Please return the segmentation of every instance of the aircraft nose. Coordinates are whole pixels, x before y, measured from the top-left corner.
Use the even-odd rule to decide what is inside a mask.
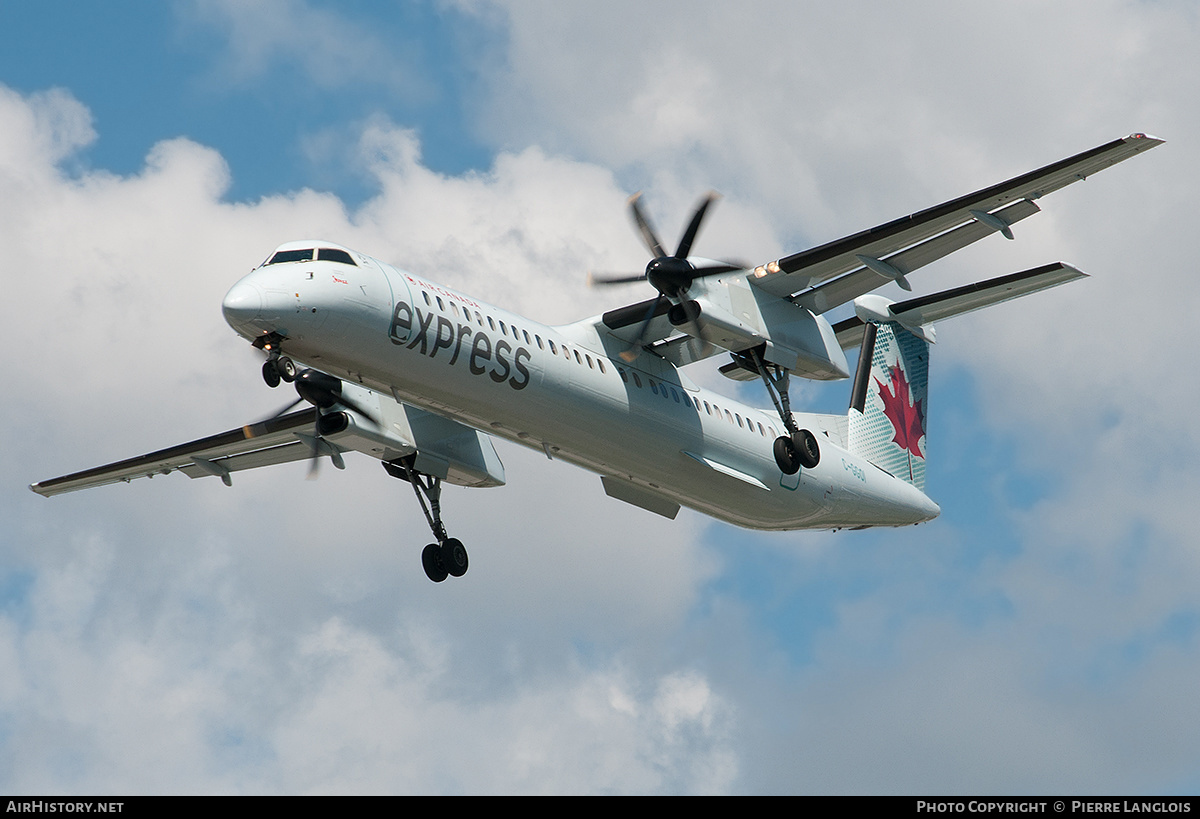
[[[233,285],[225,296],[222,309],[226,321],[237,331],[249,330],[253,332],[252,323],[262,314],[263,291],[255,284],[243,278]]]

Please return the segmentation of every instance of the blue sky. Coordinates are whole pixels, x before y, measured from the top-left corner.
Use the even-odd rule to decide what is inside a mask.
[[[15,388],[5,413],[0,586],[0,780],[5,792],[1066,793],[1196,791],[1200,710],[1192,693],[1200,668],[1200,565],[1190,512],[1200,488],[1197,435],[1184,410],[1198,398],[1184,359],[1195,294],[1186,242],[1197,165],[1196,10],[1187,2],[1006,3],[1004,13],[952,4],[653,4],[195,2],[0,5],[0,234],[7,248],[1,328]],[[645,263],[623,201],[638,189],[664,235],[676,234],[699,193],[723,192],[697,249],[709,256],[764,260],[858,231],[1141,129],[1169,144],[1047,198],[1010,243],[995,236],[913,278],[920,294],[1065,258],[1093,278],[941,326],[932,361],[928,489],[944,512],[933,524],[895,532],[748,533],[686,511],[671,523],[604,497],[597,477],[504,445],[509,487],[445,494],[447,520],[472,551],[472,571],[461,583],[432,586],[417,567],[424,523],[410,493],[363,458],[308,483],[301,467],[220,483],[173,478],[42,500],[26,484],[233,427],[276,409],[251,356],[219,317],[224,290],[280,242],[316,233],[547,322],[569,321],[646,296],[584,287],[586,270],[636,269]],[[797,387],[800,406],[840,412],[847,384]],[[693,379],[756,400],[698,364]]]

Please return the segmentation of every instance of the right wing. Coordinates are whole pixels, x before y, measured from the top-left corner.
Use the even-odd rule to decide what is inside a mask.
[[[1144,134],[1133,134],[963,197],[756,268],[749,280],[753,285],[779,297],[790,298],[819,314],[871,291],[893,279],[905,284],[904,275],[997,231],[1011,237],[1010,225],[1039,211],[1034,200],[1160,144],[1164,141]]]

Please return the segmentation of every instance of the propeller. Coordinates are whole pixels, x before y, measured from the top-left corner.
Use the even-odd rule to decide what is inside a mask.
[[[636,356],[650,324],[664,300],[682,307],[688,322],[694,321],[700,316],[696,306],[686,299],[687,290],[696,279],[744,269],[744,265],[731,262],[718,262],[700,265],[693,264],[688,257],[710,206],[720,197],[711,191],[698,204],[673,254],[667,253],[640,205],[640,191],[629,199],[631,215],[643,243],[652,257],[641,275],[589,275],[589,285],[602,286],[647,281],[658,291],[658,296],[650,305],[633,344],[621,357],[631,362]]]
[[[300,440],[312,450],[308,478],[313,480],[317,475],[322,446],[328,448],[331,459],[337,468],[345,469],[339,450],[323,441],[322,429],[323,411],[339,404],[378,424],[378,419],[370,412],[342,393],[343,382],[336,377],[311,369],[304,369],[296,377],[294,383],[299,397],[265,420],[274,420],[304,401],[313,404],[316,410],[316,420],[314,432],[311,436],[295,433]]]

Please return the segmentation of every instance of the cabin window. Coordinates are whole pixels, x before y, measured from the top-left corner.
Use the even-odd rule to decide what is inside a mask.
[[[671,391],[672,397],[676,403],[680,403],[680,400],[678,394],[672,386]]]
[[[442,299],[439,295],[436,299],[437,304],[440,311],[444,311],[445,309]]]
[[[581,365],[583,363],[579,353],[578,350],[574,350],[574,355],[576,362],[577,363]]]
[[[501,333],[507,335],[508,331],[504,321],[500,319],[499,324]]]
[[[494,330],[496,329],[496,326],[492,317],[490,315],[487,319],[488,324],[491,329]]]
[[[556,346],[553,340],[548,339],[549,348],[552,354],[557,354]]]
[[[652,379],[648,379],[649,383],[651,389],[653,394],[657,395],[658,391],[656,382]]]
[[[589,355],[585,354],[585,358],[587,363],[589,367],[589,369],[594,369],[593,361],[592,360]]]
[[[318,252],[318,260],[323,261],[328,261],[357,266],[348,252],[340,249],[330,248],[321,248]]]
[[[535,334],[534,338],[539,349],[544,349],[542,340],[539,335]]]
[[[597,363],[599,367],[601,373],[606,373],[605,367],[602,359],[597,359]]]
[[[621,367],[617,367],[617,371],[623,382],[628,383],[628,376],[625,370]]]
[[[704,408],[707,414],[712,415],[712,410],[710,406],[707,401],[704,402]]]
[[[431,300],[427,291],[422,290],[422,295],[424,300],[426,304],[431,306],[432,304]]]
[[[530,336],[526,330],[521,331],[525,341],[527,344],[532,343],[530,337]]]
[[[639,376],[635,371],[632,374],[636,388],[641,388],[642,386],[641,381]]]

